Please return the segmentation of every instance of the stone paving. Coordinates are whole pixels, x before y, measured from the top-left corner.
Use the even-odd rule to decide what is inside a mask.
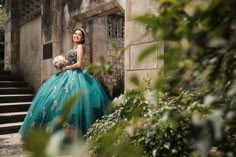
[[[0,135],[0,157],[26,157],[26,155],[24,155],[22,146],[22,142],[19,134],[16,133],[14,134]]]
[[[0,157],[27,157],[31,156],[28,154],[27,156],[27,152],[23,151],[23,143],[19,134],[17,133],[12,134],[0,135]],[[55,157],[71,157],[73,156],[67,155],[59,155]]]
[[[27,157],[31,156],[28,154],[27,156],[27,152],[23,150],[23,143],[19,134],[17,133],[12,134],[0,135],[0,157]],[[70,155],[63,154],[65,155],[59,155],[55,157],[73,157]],[[86,157],[88,157],[87,155]]]

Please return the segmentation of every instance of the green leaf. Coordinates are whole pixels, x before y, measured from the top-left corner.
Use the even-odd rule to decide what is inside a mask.
[[[146,25],[152,24],[156,24],[153,22],[157,20],[156,19],[155,16],[154,16],[150,14],[144,14],[146,15],[134,17],[133,19],[138,22]]]
[[[177,4],[178,2],[178,0],[159,0],[160,3],[165,4],[163,3],[168,3]]]
[[[61,111],[60,117],[58,122],[56,122],[56,125],[60,125],[59,126],[66,122],[69,114],[74,105],[76,104],[81,96],[81,95],[85,94],[85,91],[80,91],[78,92],[69,98],[64,104],[62,108],[62,113]]]
[[[154,44],[146,48],[142,51],[138,57],[138,62],[140,62],[152,54],[157,50],[157,44]]]
[[[124,138],[123,138],[119,144],[116,149],[117,149],[117,154],[118,156],[131,157],[142,157],[143,151],[139,145],[136,145],[128,141],[128,139]]]
[[[45,150],[47,146],[49,139],[50,136],[49,135],[45,130],[41,129],[34,129],[29,132],[28,136],[26,136],[25,141],[25,143],[24,148],[28,151],[32,153],[31,157],[47,157]]]
[[[127,92],[127,96],[132,97],[134,97],[138,95],[142,94],[142,90],[137,89],[133,89],[128,91]]]
[[[105,62],[106,61],[104,56],[102,55],[99,56],[99,60],[103,65]]]
[[[87,70],[92,73],[100,70],[101,68],[101,66],[99,65],[93,64],[89,64],[91,65],[87,66]]]
[[[133,74],[130,78],[130,80],[134,85],[139,86],[140,86],[140,82],[138,76],[134,75]]]
[[[120,47],[119,46],[116,42],[115,42],[110,43],[112,44],[112,48],[117,51],[117,49],[118,51]]]

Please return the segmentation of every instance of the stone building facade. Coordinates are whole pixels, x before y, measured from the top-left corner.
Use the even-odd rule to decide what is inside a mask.
[[[42,83],[48,79],[52,74],[56,72],[52,64],[52,58],[60,54],[65,54],[72,46],[72,31],[77,27],[83,27],[87,32],[85,45],[86,51],[85,64],[97,62],[100,55],[104,55],[107,60],[114,63],[112,70],[114,74],[102,78],[101,80],[108,90],[110,96],[117,96],[116,90],[122,89],[124,83],[126,90],[132,87],[128,79],[131,75],[136,74],[140,76],[145,76],[148,72],[152,77],[156,77],[156,72],[163,63],[157,60],[157,56],[163,52],[163,42],[159,41],[154,41],[143,26],[139,25],[132,20],[132,17],[147,12],[154,11],[158,8],[155,0],[65,0],[8,0],[6,3],[6,16],[5,39],[5,70],[9,70],[16,75],[22,75],[32,86],[36,90],[40,87]],[[141,64],[137,63],[136,59],[141,50],[151,44],[160,45],[155,54],[151,57]],[[114,43],[120,47],[125,47],[126,53],[117,60],[114,57],[115,49],[111,45]]]

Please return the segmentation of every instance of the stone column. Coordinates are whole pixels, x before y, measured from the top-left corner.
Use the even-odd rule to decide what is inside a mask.
[[[62,53],[61,46],[61,40],[62,24],[61,16],[62,14],[62,4],[61,2],[57,0],[53,0],[52,15],[53,19],[52,17],[52,34],[53,50],[53,56],[56,56]]]
[[[54,57],[62,53],[61,50],[61,31],[62,33],[61,26],[62,25],[61,20],[62,4],[60,1],[56,0],[43,0],[42,7],[42,35],[43,55],[43,59],[41,63],[41,82],[43,82],[47,80],[54,72],[55,74],[55,68],[54,68],[52,63],[53,57]]]
[[[13,0],[10,0],[6,1],[5,23],[5,41],[4,60],[4,70],[8,70],[12,72],[12,74],[16,75],[21,72],[19,72],[19,39],[18,20],[17,16],[19,7],[18,9],[17,1]]]
[[[126,0],[125,17],[126,15],[125,22],[125,48],[127,49],[125,53],[125,90],[129,89],[133,87],[129,80],[130,76],[135,75],[139,76],[140,80],[141,80],[149,74],[152,82],[157,78],[157,73],[160,67],[163,63],[162,61],[158,61],[158,56],[163,53],[163,42],[154,40],[151,36],[147,31],[144,26],[135,22],[132,18],[139,15],[142,15],[149,12],[154,12],[158,7],[158,5],[155,0]],[[140,63],[137,62],[137,59],[142,50],[149,46],[154,44],[157,45],[157,48],[153,55],[148,58],[147,58]]]

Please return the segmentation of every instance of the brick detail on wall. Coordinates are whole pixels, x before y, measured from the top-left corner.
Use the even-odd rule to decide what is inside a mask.
[[[118,58],[117,59],[118,55],[117,52],[122,50],[123,48],[124,50],[124,16],[123,16],[119,13],[115,13],[108,15],[103,22],[104,28],[100,28],[100,29],[104,29],[107,31],[102,38],[105,38],[106,44],[106,46],[104,50],[106,52],[102,55],[105,55],[106,61],[111,63],[112,65],[112,73],[110,74],[104,74],[106,75],[101,74],[99,75],[103,75],[97,77],[100,82],[105,89],[107,94],[112,98],[119,96],[120,94],[124,92],[124,55],[123,55]]]
[[[109,96],[111,98],[113,98],[119,96],[122,92],[123,94],[124,88],[124,56],[122,55],[121,57],[117,58],[114,56],[110,56],[109,59],[111,62],[113,66],[112,67],[112,73],[110,74],[106,74],[102,76],[97,75],[97,79],[99,80],[106,92]]]

